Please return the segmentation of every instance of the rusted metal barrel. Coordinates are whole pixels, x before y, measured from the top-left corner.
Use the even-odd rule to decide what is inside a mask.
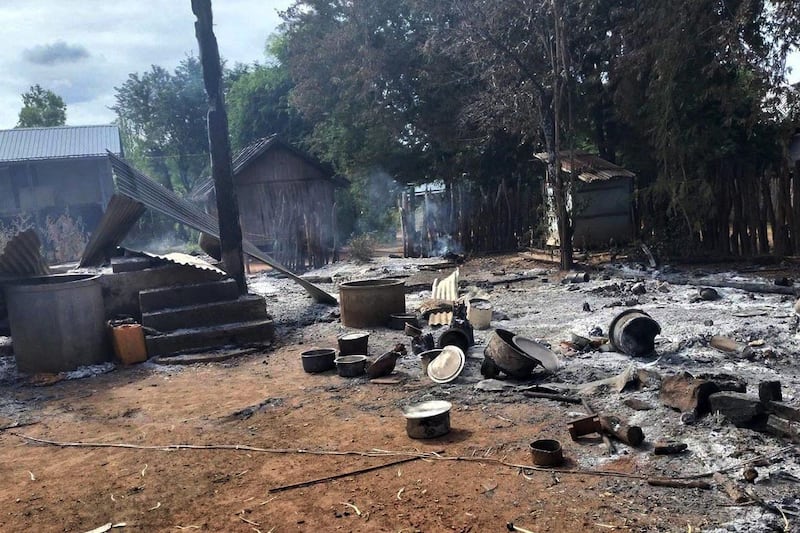
[[[358,328],[386,326],[392,314],[398,314],[405,313],[405,288],[403,280],[387,279],[374,279],[342,283],[339,288],[341,320],[344,326]]]

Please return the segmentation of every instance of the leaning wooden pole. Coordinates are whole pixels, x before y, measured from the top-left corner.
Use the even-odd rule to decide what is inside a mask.
[[[192,10],[197,19],[195,23],[195,31],[198,42],[205,87],[209,104],[207,119],[212,178],[214,182],[218,214],[222,261],[226,272],[235,279],[241,294],[245,294],[247,290],[243,257],[242,233],[239,218],[238,204],[233,184],[233,177],[227,115],[225,109],[222,88],[222,71],[217,41],[213,31],[211,0],[192,0]]]

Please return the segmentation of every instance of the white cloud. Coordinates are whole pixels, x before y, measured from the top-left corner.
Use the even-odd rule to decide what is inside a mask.
[[[114,87],[122,84],[130,73],[147,71],[153,63],[171,70],[188,54],[197,54],[193,15],[189,0],[141,0],[134,2],[110,2],[106,0],[83,0],[79,2],[66,2],[62,0],[3,0],[0,4],[0,18],[3,22],[4,43],[0,50],[0,69],[4,74],[0,79],[0,129],[14,127],[22,104],[20,95],[37,83],[56,92],[67,101],[67,124],[109,123],[115,115],[107,108],[113,104]],[[292,0],[216,0],[212,2],[216,34],[221,55],[231,63],[264,60],[264,42],[280,22],[277,11],[287,9]]]

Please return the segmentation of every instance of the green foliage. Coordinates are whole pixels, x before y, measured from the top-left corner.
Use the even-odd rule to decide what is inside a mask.
[[[286,68],[279,64],[270,66],[255,64],[252,69],[238,77],[232,84],[226,98],[232,144],[235,149],[240,149],[255,140],[278,132],[282,139],[296,146],[301,143],[309,128],[298,112],[289,104],[289,93],[293,86]]]
[[[47,89],[42,88],[39,83],[30,87],[29,91],[22,94],[23,106],[19,114],[17,127],[27,128],[28,127],[44,127],[61,126],[65,124],[66,120],[66,105],[63,99],[52,91]]]
[[[365,233],[352,237],[348,243],[350,258],[359,263],[368,263],[374,256],[375,252],[376,242],[373,236]]]
[[[206,116],[208,108],[202,77],[202,69],[198,57],[188,56],[180,62],[172,73],[155,64],[144,74],[132,73],[123,85],[115,88],[115,105],[111,107],[117,114],[129,154],[147,164],[143,167],[160,179],[166,187],[188,192],[208,165],[208,143],[206,129]]]

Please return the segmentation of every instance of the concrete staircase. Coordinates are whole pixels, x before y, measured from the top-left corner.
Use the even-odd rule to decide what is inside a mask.
[[[166,355],[193,350],[216,348],[227,345],[264,344],[271,342],[274,334],[274,324],[266,310],[264,298],[254,295],[239,296],[235,281],[230,279],[146,290],[139,292],[139,303],[142,315],[142,326],[156,330],[160,334],[147,335],[146,340],[149,357]]]

